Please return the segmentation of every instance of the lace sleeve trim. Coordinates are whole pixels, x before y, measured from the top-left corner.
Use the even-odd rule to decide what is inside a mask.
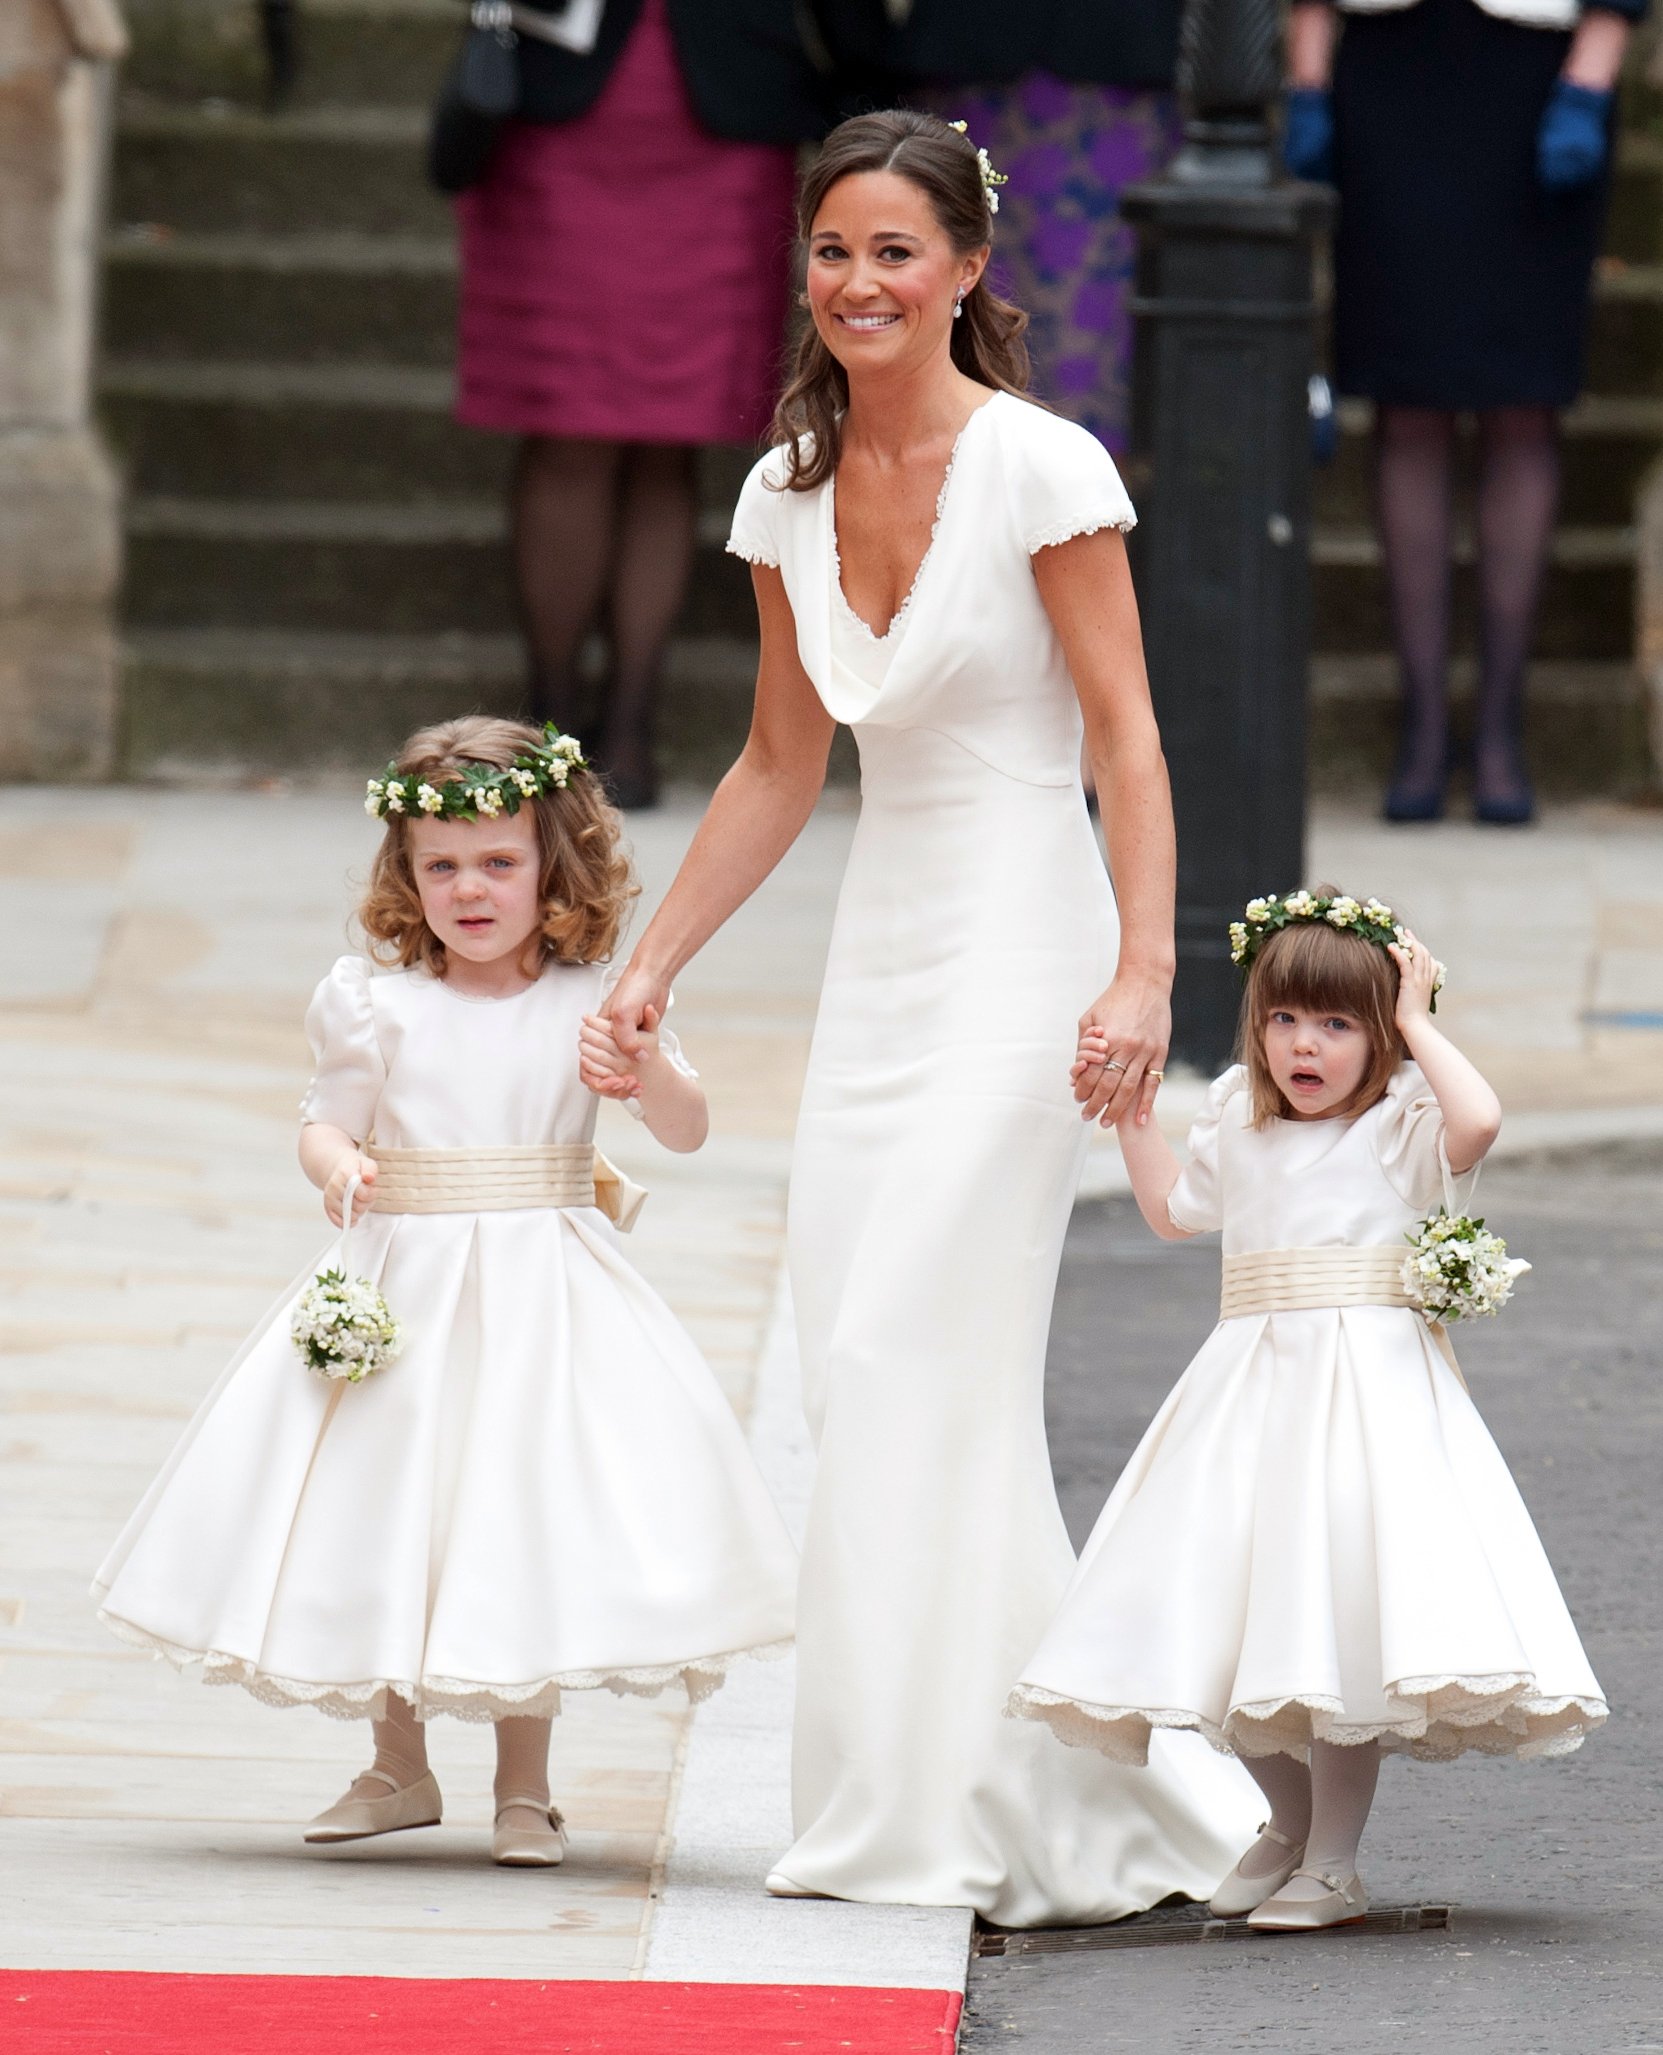
[[[1025,549],[1031,555],[1080,536],[1091,534],[1108,528],[1127,533],[1136,525],[1136,514],[1129,510],[1123,512],[1086,514],[1065,517],[1025,537]]]
[[[780,564],[779,556],[759,547],[748,547],[735,538],[731,536],[725,546],[725,552],[753,565],[778,569]]]

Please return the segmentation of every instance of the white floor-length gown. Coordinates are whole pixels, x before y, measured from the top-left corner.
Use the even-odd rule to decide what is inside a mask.
[[[1075,1562],[1055,1495],[1043,1423],[1043,1370],[1056,1273],[1088,1135],[1068,1087],[1078,1016],[1110,980],[1117,951],[1117,914],[1081,792],[1078,699],[1031,570],[1034,550],[1134,518],[1110,458],[1086,432],[1018,399],[1000,394],[971,416],[947,471],[932,545],[903,611],[881,639],[856,620],[841,591],[831,482],[805,494],[776,491],[784,457],[765,457],[744,487],[730,548],[782,571],[804,665],[829,711],[855,729],[862,762],[862,812],[839,905],[798,1130],[790,1209],[790,1259],[808,1404],[820,1454],[799,1592],[793,1846],[778,1867],[797,1887],[852,1899],[970,1906],[1006,1926],[1102,1920],[1144,1908],[1176,1890],[1206,1896],[1235,1860],[1258,1818],[1243,1776],[1189,1736],[1158,1743],[1148,1769],[1124,1769],[1069,1751],[1001,1707],[1067,1586]]]

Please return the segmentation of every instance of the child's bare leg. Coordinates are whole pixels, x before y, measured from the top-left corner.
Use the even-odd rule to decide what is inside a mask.
[[[1242,1757],[1242,1763],[1270,1804],[1269,1828],[1286,1839],[1279,1842],[1265,1833],[1241,1859],[1238,1867],[1244,1877],[1265,1876],[1287,1863],[1290,1842],[1295,1848],[1306,1843],[1310,1832],[1312,1812],[1312,1778],[1308,1766],[1293,1756],[1280,1753],[1262,1757]]]
[[[1382,1754],[1374,1743],[1347,1746],[1313,1741],[1311,1752],[1311,1822],[1303,1868],[1345,1878],[1355,1873],[1360,1842],[1375,1795]],[[1278,1896],[1285,1901],[1312,1900],[1325,1896],[1327,1887],[1313,1877],[1297,1875]]]
[[[497,1767],[494,1785],[496,1828],[493,1843],[493,1860],[508,1866],[553,1866],[563,1858],[566,1843],[558,1814],[551,1814],[547,1765],[553,1721],[546,1718],[512,1717],[496,1722]]]

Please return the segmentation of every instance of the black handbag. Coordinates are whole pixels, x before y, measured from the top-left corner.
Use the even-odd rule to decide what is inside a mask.
[[[428,171],[431,182],[444,194],[460,194],[483,179],[503,127],[518,105],[520,94],[519,41],[509,0],[473,0],[469,26],[456,60],[433,108],[428,147]]]

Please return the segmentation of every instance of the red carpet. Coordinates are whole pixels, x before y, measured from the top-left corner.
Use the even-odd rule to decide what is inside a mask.
[[[609,2055],[953,2055],[961,2005],[959,1993],[948,1991],[695,1984],[278,1976],[266,1977],[0,1970],[0,2047],[9,2055],[364,2055],[365,2050],[397,2055]]]

